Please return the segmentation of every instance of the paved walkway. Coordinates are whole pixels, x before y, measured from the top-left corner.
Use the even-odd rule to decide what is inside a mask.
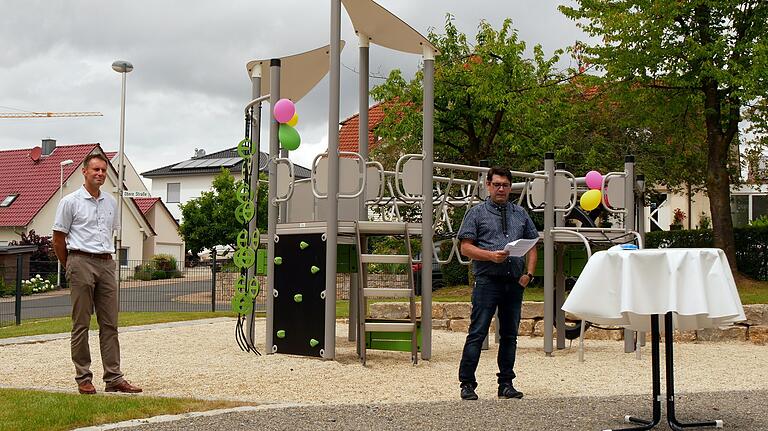
[[[271,430],[373,430],[381,431],[422,430],[601,430],[626,426],[622,418],[627,414],[650,417],[650,396],[615,396],[611,397],[549,398],[525,398],[521,400],[482,400],[475,402],[457,401],[417,403],[328,406],[306,406],[262,409],[182,419],[177,421],[113,428],[128,431],[159,431],[182,430],[196,431]],[[765,406],[768,391],[729,392],[700,393],[678,396],[676,400],[677,417],[680,421],[723,420],[726,430],[768,430],[768,415]],[[656,430],[670,430],[664,422]],[[445,390],[456,391],[455,385],[448,384]]]

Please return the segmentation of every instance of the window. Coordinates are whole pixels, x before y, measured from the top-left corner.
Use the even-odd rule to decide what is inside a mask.
[[[731,195],[731,211],[733,226],[736,227],[742,227],[749,224],[749,195]]]
[[[180,183],[167,183],[167,203],[180,203]]]
[[[1,202],[0,203],[0,207],[9,207],[15,200],[18,196],[18,194],[10,194]]]
[[[119,251],[118,255],[118,259],[120,266],[128,266],[128,248],[120,248]]]

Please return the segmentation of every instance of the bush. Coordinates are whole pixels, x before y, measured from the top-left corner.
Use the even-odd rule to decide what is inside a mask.
[[[46,291],[50,291],[55,289],[55,283],[53,284],[48,280],[43,278],[38,274],[28,280],[22,281],[22,295],[27,295],[46,292]]]
[[[136,280],[141,280],[145,281],[161,279],[178,278],[182,277],[181,273],[178,269],[176,260],[173,256],[166,254],[153,255],[151,262],[135,266],[133,278]]]
[[[443,281],[446,286],[450,286],[467,285],[469,281],[469,272],[470,266],[459,263],[458,259],[455,255],[447,264],[440,265],[440,269],[442,273]],[[452,245],[452,241],[442,241],[440,248],[440,258],[445,259],[449,256]]]
[[[0,273],[0,297],[13,295],[14,291],[14,287],[10,286],[5,283],[4,274],[1,270]]]
[[[138,280],[147,281],[152,280],[152,263],[146,263],[148,264],[139,265],[134,268],[134,272],[133,279]]]
[[[740,228],[734,228],[734,236],[736,251],[736,266],[740,272],[752,278],[760,280],[768,280],[768,226],[749,226]],[[677,248],[700,248],[713,247],[713,231],[708,229],[698,230],[660,231],[646,233],[645,248],[662,248],[666,247]]]

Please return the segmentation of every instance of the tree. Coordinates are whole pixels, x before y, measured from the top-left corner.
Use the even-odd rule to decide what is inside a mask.
[[[179,233],[183,237],[188,249],[195,255],[205,248],[210,249],[218,245],[234,245],[238,234],[244,228],[235,220],[235,211],[239,203],[236,195],[239,182],[235,182],[234,178],[228,170],[222,168],[221,173],[215,177],[212,183],[212,191],[201,192],[201,196],[181,205],[183,220],[179,228]],[[261,230],[266,230],[266,187],[260,187],[259,191],[258,220],[257,224]]]
[[[687,92],[699,97],[704,118],[701,128],[705,130],[707,166],[705,182],[709,196],[716,246],[724,250],[735,271],[735,247],[730,207],[730,190],[731,182],[728,163],[733,153],[732,148],[745,105],[765,97],[768,81],[768,3],[760,0],[660,0],[650,1],[628,0],[622,1],[576,0],[577,7],[560,6],[560,10],[590,35],[599,37],[603,42],[583,49],[589,60],[605,70],[607,79],[635,83],[643,88]]]
[[[565,78],[553,70],[561,51],[557,51],[552,57],[546,58],[540,45],[533,47],[533,59],[524,59],[526,44],[520,40],[510,20],[506,20],[498,31],[485,21],[480,23],[475,44],[471,46],[465,35],[458,32],[450,15],[446,19],[444,35],[430,32],[429,39],[440,52],[435,61],[435,107],[434,150],[435,158],[443,161],[476,164],[482,159],[490,159],[499,164],[515,162],[517,169],[539,168],[544,150],[553,148],[570,126],[550,127],[562,114],[563,94],[557,84]],[[409,152],[421,153],[422,120],[421,116],[423,75],[420,70],[411,82],[405,80],[399,70],[394,70],[384,83],[374,88],[371,93],[375,100],[387,102],[383,105],[385,117],[375,131],[383,142],[372,155],[389,166],[402,154]]]

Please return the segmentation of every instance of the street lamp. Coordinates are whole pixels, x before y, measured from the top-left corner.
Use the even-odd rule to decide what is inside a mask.
[[[63,182],[63,173],[64,167],[74,163],[73,160],[69,159],[60,162],[60,201],[64,198]],[[57,288],[61,288],[61,262],[57,260]]]
[[[122,74],[121,109],[120,131],[118,177],[118,219],[120,224],[117,235],[117,241],[116,254],[118,262],[118,266],[121,264],[120,259],[120,252],[122,244],[122,213],[123,201],[122,190],[124,179],[124,135],[125,113],[126,76],[126,75],[133,70],[133,66],[130,62],[122,60],[118,60],[112,63],[112,69],[117,72]]]

